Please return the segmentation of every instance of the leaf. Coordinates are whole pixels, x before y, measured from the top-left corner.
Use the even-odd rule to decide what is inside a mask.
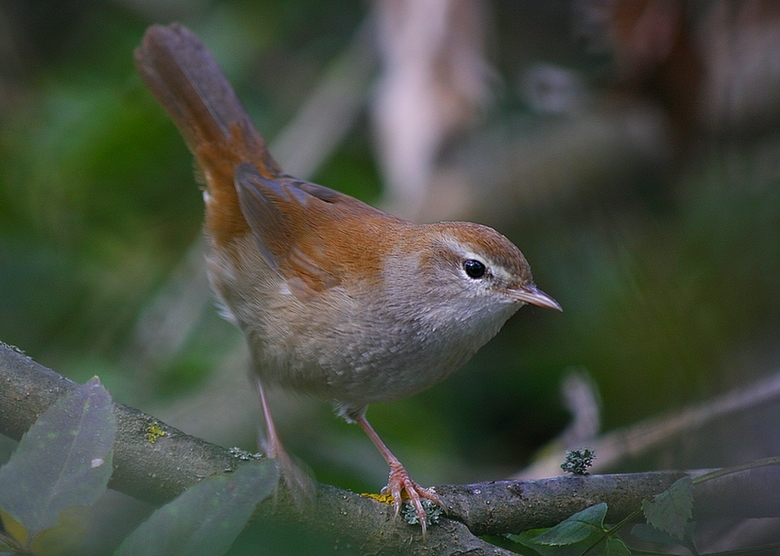
[[[690,477],[684,476],[671,485],[667,490],[656,495],[651,503],[645,499],[642,503],[642,510],[647,520],[650,525],[679,539],[684,539],[686,522],[692,517],[693,495],[693,483]]]
[[[532,540],[536,543],[551,546],[569,545],[586,539],[595,533],[603,533],[603,522],[607,512],[607,504],[602,502],[572,515],[564,521],[536,536]]]
[[[581,556],[586,553],[589,556],[596,556],[603,553],[605,545],[604,533],[595,533],[583,540],[569,545],[551,546],[534,543],[532,536],[534,536],[527,531],[517,535],[510,535],[510,539],[523,546],[524,548],[523,554],[536,554],[543,556]],[[528,551],[533,549],[532,553]]]
[[[679,546],[683,544],[681,540],[648,524],[636,524],[631,530],[631,535],[642,541],[657,544],[672,546]]]
[[[249,462],[230,475],[216,476],[197,484],[157,511],[125,540],[116,552],[114,556],[129,556],[139,554],[150,556],[195,556],[200,555],[217,556],[226,552],[243,529],[253,512],[256,505],[273,491],[279,480],[279,470],[272,461]]]
[[[82,386],[62,397],[41,415],[23,437],[8,463],[0,469],[0,507],[29,531],[31,536],[56,524],[60,513],[67,508],[79,505],[90,506],[104,493],[112,471],[113,446],[116,434],[116,424],[111,397],[96,377]]]
[[[631,530],[631,535],[637,539],[645,542],[669,546],[684,546],[695,555],[696,549],[695,545],[692,541],[692,537],[694,526],[694,522],[688,522],[685,527],[684,539],[680,539],[672,536],[665,532],[659,530],[648,524],[636,524]]]
[[[516,554],[521,554],[525,556],[538,556],[539,553],[529,548],[525,543],[517,542],[516,535],[510,535],[506,536],[498,535],[480,535],[480,539],[493,545]]]
[[[512,540],[545,556],[578,556],[587,550],[589,555],[603,554],[605,543],[603,521],[607,512],[607,506],[604,502],[590,507],[569,517],[568,519],[549,529],[533,530],[526,531],[518,535],[510,535]]]
[[[631,552],[624,542],[618,538],[612,537],[607,540],[605,548],[603,554],[605,556],[631,556]]]
[[[22,546],[26,546],[29,539],[29,534],[26,528],[7,513],[0,509],[0,522],[5,533]]]

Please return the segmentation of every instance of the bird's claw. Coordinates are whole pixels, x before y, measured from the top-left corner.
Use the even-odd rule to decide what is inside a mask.
[[[413,481],[403,466],[399,464],[391,466],[388,482],[387,486],[382,489],[382,494],[390,494],[393,500],[394,512],[394,518],[398,517],[402,504],[405,499],[411,504],[415,511],[422,529],[423,539],[427,534],[428,517],[421,501],[427,500],[441,507],[442,504],[438,496],[432,488],[426,488],[422,487]]]

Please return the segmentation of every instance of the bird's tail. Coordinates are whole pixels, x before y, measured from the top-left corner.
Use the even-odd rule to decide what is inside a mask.
[[[265,179],[273,179],[281,175],[281,170],[270,154],[263,139],[254,127],[233,89],[210,53],[195,35],[182,25],[173,24],[169,26],[155,25],[148,29],[135,53],[135,65],[142,79],[175,123],[202,170],[207,187],[207,225],[217,242],[229,241],[234,235],[248,232],[248,227],[240,209],[234,183],[234,170],[240,163],[251,163]]]

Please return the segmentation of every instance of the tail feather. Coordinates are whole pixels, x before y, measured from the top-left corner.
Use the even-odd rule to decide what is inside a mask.
[[[207,210],[207,224],[218,242],[228,241],[237,234],[246,233],[248,227],[240,210],[234,184],[234,170],[240,163],[250,163],[265,178],[274,179],[283,173],[270,154],[260,134],[256,131],[233,89],[210,53],[195,35],[184,26],[173,24],[169,26],[155,25],[148,29],[135,53],[136,68],[144,82],[175,123],[202,170],[208,187]]]
[[[213,58],[194,34],[181,25],[175,24],[169,27],[154,25],[146,32],[141,45],[134,53],[137,69],[147,85],[178,126],[191,150],[201,142],[229,141],[231,125],[247,122],[248,117],[232,88]]]

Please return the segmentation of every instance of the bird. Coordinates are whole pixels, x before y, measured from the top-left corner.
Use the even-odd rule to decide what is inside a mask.
[[[267,457],[277,460],[290,490],[305,488],[276,431],[266,391],[272,385],[332,401],[339,415],[363,428],[391,469],[383,492],[391,498],[396,517],[405,498],[414,506],[425,536],[426,514],[422,500],[443,505],[434,489],[418,485],[368,422],[365,412],[369,404],[406,398],[435,385],[466,363],[525,304],[561,311],[561,305],[535,286],[527,259],[513,243],[490,227],[468,222],[417,224],[391,215],[340,192],[289,176],[279,167],[214,58],[194,33],[181,24],[149,26],[134,54],[139,76],[174,122],[195,159],[204,188],[206,253],[205,260],[211,286],[223,315],[243,332],[250,352],[250,362],[265,420]]]

